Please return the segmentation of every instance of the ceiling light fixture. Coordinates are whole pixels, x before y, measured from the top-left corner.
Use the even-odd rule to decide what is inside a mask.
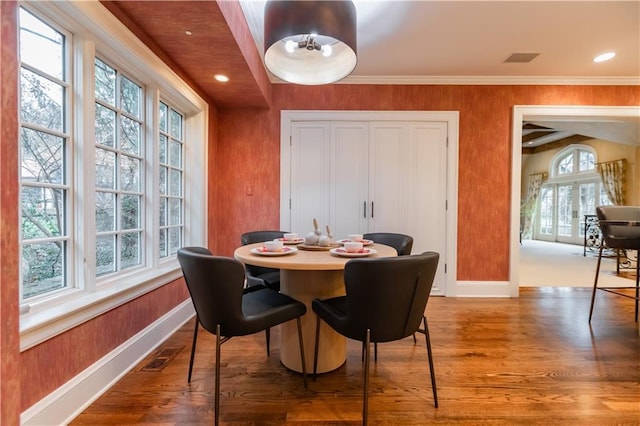
[[[229,81],[229,77],[225,75],[221,74],[218,74],[214,75],[214,77],[217,81],[222,82],[227,82]]]
[[[352,1],[322,1],[268,0],[265,6],[264,21],[265,64],[268,70],[283,81],[305,85],[329,84],[344,78],[352,72],[357,62],[356,8]]]
[[[597,63],[606,61],[611,59],[616,56],[615,52],[609,52],[598,55],[592,61]]]

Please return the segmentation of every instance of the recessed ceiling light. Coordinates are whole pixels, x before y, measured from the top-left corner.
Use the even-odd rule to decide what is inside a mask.
[[[213,77],[218,81],[223,82],[228,82],[230,78],[225,75],[219,74],[217,74]]]
[[[188,30],[187,31],[186,29],[185,34],[189,36],[192,35],[192,31]]]
[[[594,58],[593,61],[597,63],[606,61],[612,59],[614,56],[615,58],[615,52],[608,52],[599,55]]]

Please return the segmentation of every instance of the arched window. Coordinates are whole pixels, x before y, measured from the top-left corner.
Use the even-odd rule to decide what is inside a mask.
[[[587,145],[570,145],[559,152],[551,159],[549,170],[550,179],[542,186],[540,195],[535,236],[536,239],[579,244],[583,244],[585,217],[589,215],[595,215],[595,206],[611,204],[606,194],[599,175],[596,170],[597,156],[593,148]]]
[[[553,162],[554,166],[552,171],[551,176],[556,177],[573,174],[595,172],[596,156],[591,147],[582,145],[573,145],[559,152],[554,158]]]

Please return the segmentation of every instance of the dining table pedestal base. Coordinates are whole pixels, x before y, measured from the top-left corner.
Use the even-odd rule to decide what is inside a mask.
[[[316,328],[316,315],[312,310],[311,303],[314,298],[324,299],[344,295],[345,291],[343,276],[344,270],[290,270],[282,269],[281,274],[280,291],[307,305],[307,312],[301,319],[307,373],[313,373],[313,364]],[[320,324],[319,349],[317,372],[322,373],[332,371],[343,365],[346,360],[346,338],[335,331],[325,324]],[[296,320],[281,324],[280,342],[280,355],[282,364],[291,370],[298,372],[302,372]]]

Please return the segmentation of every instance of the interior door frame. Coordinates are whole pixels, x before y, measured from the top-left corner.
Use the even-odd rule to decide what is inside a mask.
[[[291,163],[290,154],[291,134],[291,123],[297,121],[435,121],[447,123],[447,185],[446,194],[448,202],[446,212],[446,247],[444,255],[446,268],[445,281],[443,292],[444,296],[457,296],[457,238],[458,174],[459,111],[352,111],[324,110],[281,110],[280,179],[280,229],[289,229],[289,198],[291,183],[290,169]]]
[[[573,117],[584,121],[611,118],[640,117],[640,106],[577,106],[555,105],[548,106],[536,105],[515,105],[513,109],[512,129],[511,210],[510,243],[510,261],[509,288],[511,297],[518,297],[519,293],[520,269],[520,244],[519,240],[520,218],[521,181],[522,155],[522,122],[526,120],[543,120],[558,117]]]

